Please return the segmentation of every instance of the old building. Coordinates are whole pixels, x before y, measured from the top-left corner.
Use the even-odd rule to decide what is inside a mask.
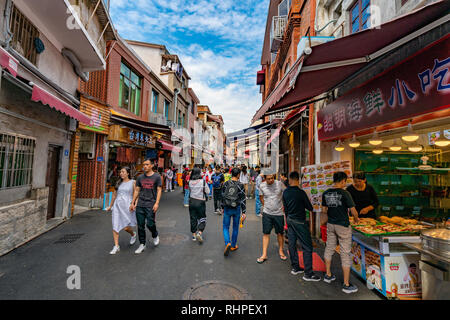
[[[0,5],[1,80],[0,101],[0,255],[6,253],[71,215],[70,199],[73,181],[70,170],[71,146],[78,122],[87,126],[92,125],[91,118],[79,111],[80,100],[77,94],[78,77],[87,79],[91,71],[105,69],[106,41],[114,39],[115,35],[110,23],[108,14],[103,2],[79,1],[45,1],[1,0]]]

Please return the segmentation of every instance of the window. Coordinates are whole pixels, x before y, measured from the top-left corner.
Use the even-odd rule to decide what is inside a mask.
[[[191,101],[191,107],[190,105],[191,112],[194,116],[195,113],[195,105],[193,101]]]
[[[32,170],[34,157],[35,139],[27,137],[11,134],[6,134],[0,133],[0,190],[28,186],[32,184]]]
[[[151,108],[152,112],[157,113],[158,101],[158,97],[159,95],[157,91],[156,93],[156,91],[152,89],[152,106]]]
[[[370,0],[357,0],[353,6],[350,11],[351,17],[351,34],[368,29],[370,26]]]
[[[169,119],[169,116],[170,102],[166,100],[164,102],[164,115],[167,120]]]
[[[182,114],[180,110],[178,110],[178,125],[181,125],[182,123]]]
[[[126,65],[122,62],[121,64],[120,77],[119,102],[119,106],[137,115],[140,115],[141,88],[141,78],[135,73]]]
[[[13,35],[12,42],[12,47],[24,57],[28,60],[33,64],[36,65],[37,55],[35,44],[35,39],[39,38],[39,33],[36,27],[32,24],[30,20],[26,17],[13,5],[12,7],[10,21],[10,29]]]

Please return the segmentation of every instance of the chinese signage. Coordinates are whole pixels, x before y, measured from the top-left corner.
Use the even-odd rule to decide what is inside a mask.
[[[155,144],[156,140],[152,135],[135,130],[130,128],[122,127],[119,125],[112,125],[110,129],[110,133],[108,139],[112,141],[117,141],[126,143],[130,145],[134,145],[149,148],[155,148]]]
[[[91,121],[91,126],[83,125],[81,122],[79,125],[80,129],[91,131],[98,133],[104,134],[108,134],[108,130],[110,118],[110,112],[108,107],[94,101],[88,99],[82,96],[81,95],[80,104],[80,111],[89,117]]]
[[[426,50],[420,52],[406,61],[390,69],[363,85],[353,90],[346,95],[338,99],[318,112],[318,123],[319,141],[333,139],[346,134],[395,121],[401,120],[450,107],[450,36],[434,44]]]

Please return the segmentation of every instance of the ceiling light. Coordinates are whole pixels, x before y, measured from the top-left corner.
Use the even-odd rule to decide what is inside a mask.
[[[340,139],[339,141],[335,148],[336,151],[341,152],[345,150],[345,148],[342,142],[341,141]]]
[[[379,138],[378,133],[375,131],[372,137],[369,141],[370,144],[374,146],[376,146],[381,145],[383,141]]]
[[[388,148],[392,151],[400,151],[402,149],[401,145],[396,143],[396,140],[395,140],[393,145]]]
[[[381,148],[376,148],[371,151],[375,154],[381,154],[385,151]]]
[[[447,139],[441,130],[439,138],[435,141],[435,145],[439,147],[445,147],[450,145],[450,140]]]
[[[408,129],[406,133],[402,136],[402,139],[407,142],[413,142],[418,140],[419,139],[419,135],[413,131],[411,123],[408,124]]]
[[[360,143],[357,139],[356,141],[356,137],[357,136],[353,135],[353,139],[349,142],[349,146],[352,148],[356,148],[360,146]]]
[[[420,145],[416,144],[416,145],[409,146],[408,149],[409,151],[414,152],[418,152],[422,151],[423,147]]]

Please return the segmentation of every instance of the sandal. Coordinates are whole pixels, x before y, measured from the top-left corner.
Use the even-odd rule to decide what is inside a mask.
[[[257,261],[257,263],[262,264],[263,263],[268,259],[266,258],[258,258]]]
[[[284,255],[279,255],[279,256],[282,261],[286,261],[287,259],[287,257],[283,254]]]

